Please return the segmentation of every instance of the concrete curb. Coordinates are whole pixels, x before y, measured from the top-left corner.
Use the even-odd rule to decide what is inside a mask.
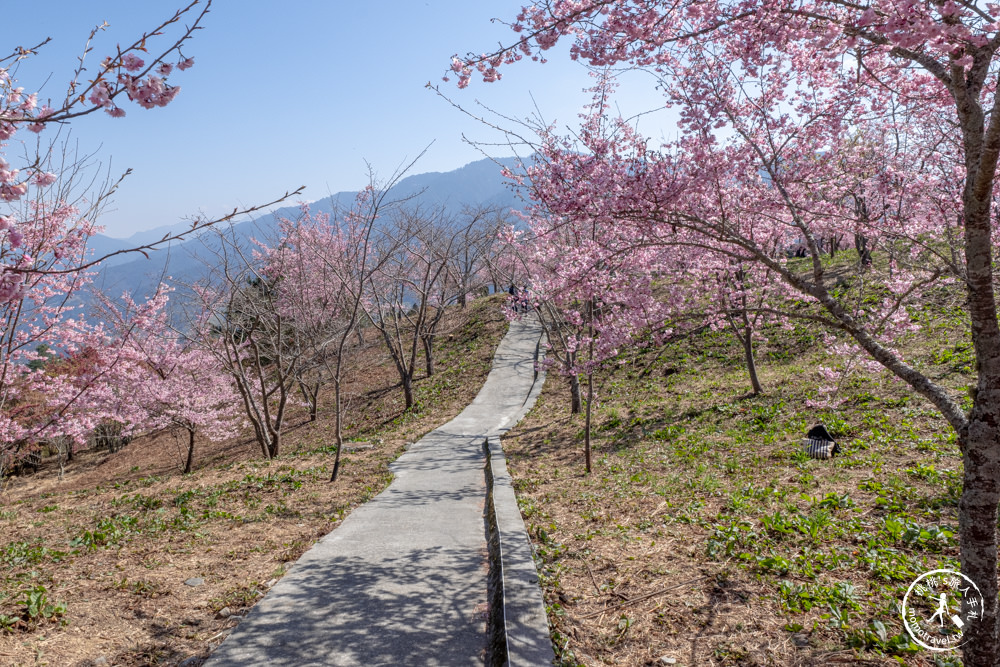
[[[488,544],[490,556],[490,621],[487,666],[492,667],[506,665],[511,667],[551,665],[555,659],[543,596],[533,558],[533,549],[520,513],[499,435],[508,432],[531,410],[541,391],[545,378],[544,371],[535,371],[533,384],[521,408],[495,435],[489,435],[485,442],[488,497],[487,508]],[[540,361],[544,333],[535,346],[535,364]]]
[[[490,557],[491,601],[494,606],[491,610],[491,665],[507,665],[511,667],[551,665],[555,657],[551,641],[545,606],[533,558],[531,545],[518,506],[499,437],[490,435],[486,440],[488,484],[490,495],[488,523],[490,527]]]

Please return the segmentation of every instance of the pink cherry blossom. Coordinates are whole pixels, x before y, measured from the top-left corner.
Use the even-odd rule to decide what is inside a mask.
[[[131,53],[126,53],[121,60],[122,66],[129,71],[137,71],[141,69],[145,66],[145,62],[137,56]]]

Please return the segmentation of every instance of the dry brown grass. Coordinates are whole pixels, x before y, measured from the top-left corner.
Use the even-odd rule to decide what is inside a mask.
[[[849,402],[836,411],[807,408],[804,403],[820,382],[815,369],[825,359],[818,340],[806,330],[779,334],[757,354],[766,395],[750,399],[739,346],[725,334],[710,333],[665,349],[647,377],[641,373],[654,359],[645,353],[600,376],[595,422],[594,472],[583,473],[583,416],[570,416],[566,381],[551,373],[537,407],[504,441],[525,521],[535,546],[560,665],[933,665],[933,654],[891,644],[891,638],[904,632],[896,606],[917,572],[958,565],[955,537],[922,541],[890,534],[885,522],[897,519],[955,529],[960,460],[942,419],[903,386],[880,377],[862,377],[844,388]],[[829,463],[807,459],[799,449],[806,430],[820,420],[835,426],[846,453]],[[949,362],[935,366],[947,383],[960,386],[968,376]],[[887,642],[874,641],[873,621],[884,623]],[[831,606],[848,613],[844,625],[833,622]]]
[[[301,554],[359,504],[381,491],[392,478],[387,466],[413,440],[456,415],[474,397],[489,370],[493,351],[506,329],[496,298],[472,302],[468,310],[449,313],[438,349],[438,370],[433,378],[418,377],[415,388],[421,411],[405,415],[395,372],[372,336],[349,388],[348,437],[362,442],[349,443],[337,484],[327,483],[333,459],[332,412],[324,409],[315,423],[306,422],[304,409],[290,418],[282,456],[270,462],[259,459],[255,444],[245,439],[219,443],[199,442],[197,470],[182,476],[184,443],[169,432],[137,440],[118,453],[81,452],[60,479],[55,461],[47,461],[36,474],[6,480],[0,498],[0,563],[5,577],[0,583],[0,614],[13,618],[23,615],[22,592],[42,584],[50,601],[67,604],[62,617],[28,622],[22,618],[0,636],[0,665],[142,665],[197,664]],[[199,587],[184,584],[192,577],[205,579]]]

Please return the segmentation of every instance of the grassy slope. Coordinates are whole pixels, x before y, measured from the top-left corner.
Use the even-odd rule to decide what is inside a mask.
[[[936,664],[930,651],[916,651],[904,633],[898,609],[908,586],[919,573],[944,566],[958,569],[957,504],[961,486],[961,462],[951,430],[927,402],[884,374],[865,374],[847,383],[839,396],[848,400],[836,410],[805,407],[822,382],[816,367],[831,364],[815,331],[799,326],[792,331],[770,330],[757,355],[765,396],[744,398],[750,387],[738,342],[725,332],[708,332],[656,352],[642,353],[599,377],[594,473],[583,474],[582,417],[568,415],[569,395],[565,381],[551,374],[537,408],[504,442],[522,510],[537,552],[555,645],[562,664],[658,665],[662,656],[690,665]],[[953,299],[923,312],[923,330],[902,344],[912,359],[946,385],[958,388],[968,384],[971,361],[968,337]],[[817,421],[825,423],[846,451],[833,461],[813,461],[801,451],[800,440]],[[939,665],[958,658],[955,654],[938,654]]]
[[[391,479],[387,466],[413,440],[457,414],[474,397],[489,370],[493,351],[507,327],[498,309],[503,297],[473,301],[468,310],[449,314],[437,352],[437,373],[431,378],[418,377],[414,390],[422,408],[414,414],[402,414],[402,397],[390,362],[373,339],[361,357],[350,394],[348,437],[373,445],[346,452],[340,480],[332,487],[327,481],[333,464],[332,413],[328,408],[315,423],[303,422],[301,412],[290,420],[284,455],[270,462],[257,459],[255,446],[245,440],[217,444],[199,443],[199,466],[192,475],[181,475],[185,442],[169,433],[136,441],[118,454],[82,453],[61,481],[53,461],[35,475],[9,480],[0,497],[0,610],[14,626],[0,632],[0,665],[86,665],[103,656],[112,665],[176,664],[190,656],[206,656],[251,605],[283,574],[287,566],[359,504],[381,491]],[[41,587],[45,600],[35,595],[30,616],[26,596]],[[205,583],[194,588],[183,583],[190,578],[203,578]]]

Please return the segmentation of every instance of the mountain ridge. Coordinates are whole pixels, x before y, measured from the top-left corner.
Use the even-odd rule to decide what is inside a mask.
[[[439,207],[452,214],[459,213],[464,206],[496,206],[522,210],[524,202],[502,175],[502,169],[516,166],[521,161],[516,158],[484,158],[448,172],[429,172],[403,177],[392,189],[393,198],[406,200],[413,205]],[[205,240],[196,236],[188,240],[166,244],[165,248],[150,253],[148,258],[135,253],[116,256],[102,263],[95,277],[94,286],[109,296],[115,297],[125,291],[134,299],[140,299],[152,293],[163,277],[170,276],[181,283],[193,283],[208,270],[197,252],[205,249]],[[152,229],[133,233],[127,240],[96,234],[90,242],[96,256],[153,242],[168,234],[183,231],[191,225],[189,220],[173,225],[162,225]],[[264,215],[246,218],[232,224],[232,232],[237,238],[264,237],[275,230],[279,219],[295,217],[299,214],[300,204],[282,206]],[[343,191],[308,203],[314,213],[348,209],[353,203],[358,191]]]

